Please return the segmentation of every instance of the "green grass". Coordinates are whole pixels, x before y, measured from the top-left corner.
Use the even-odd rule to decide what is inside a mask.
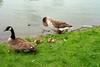
[[[32,53],[33,54],[29,53],[17,53],[13,51],[8,52],[9,48],[5,45],[8,45],[4,43],[0,43],[0,67],[100,67],[100,27],[93,27],[95,28],[91,28],[77,32],[69,32],[64,34],[58,35],[60,34],[52,34],[48,35],[43,38],[43,42],[38,45],[37,48],[38,50],[36,54]],[[54,43],[49,43],[47,42],[50,37],[57,39],[58,40]],[[28,40],[30,41],[33,41],[32,38],[29,38],[32,40]]]

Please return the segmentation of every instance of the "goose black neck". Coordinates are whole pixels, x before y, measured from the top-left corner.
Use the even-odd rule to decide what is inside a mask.
[[[17,38],[15,37],[15,33],[12,27],[11,29],[11,38],[13,39]]]

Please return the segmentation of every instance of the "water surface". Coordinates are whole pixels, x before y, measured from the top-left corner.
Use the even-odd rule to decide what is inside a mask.
[[[4,39],[8,37],[10,33],[4,33],[3,30],[9,25],[13,26],[17,36],[25,36],[41,34],[42,28],[42,20],[41,22],[42,17],[47,16],[54,17],[52,18],[60,19],[66,21],[70,24],[71,24],[75,27],[79,27],[85,25],[100,25],[100,1],[98,0],[0,0],[0,28],[1,26],[0,31],[0,39]],[[27,24],[31,24],[31,26],[27,26]]]

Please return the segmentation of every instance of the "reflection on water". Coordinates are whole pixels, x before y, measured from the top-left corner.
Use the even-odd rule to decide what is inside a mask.
[[[9,36],[9,33],[4,33],[3,31],[5,27],[9,25],[13,26],[15,30],[17,35],[20,36],[25,36],[32,35],[41,34],[42,26],[42,22],[41,24],[42,20],[41,22],[42,17],[47,16],[53,17],[59,19],[63,19],[61,20],[67,21],[75,27],[77,27],[85,25],[96,25],[100,24],[100,1],[98,0],[76,0],[78,1],[74,0],[0,0],[0,28],[1,26],[0,31],[0,39],[5,38]],[[26,26],[29,24],[31,24],[31,26]]]

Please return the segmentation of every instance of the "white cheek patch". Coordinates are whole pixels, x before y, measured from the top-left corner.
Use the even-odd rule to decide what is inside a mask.
[[[68,30],[69,28],[70,27],[67,27],[63,28],[59,28],[59,30],[64,31],[64,30]]]
[[[8,37],[8,41],[11,41],[13,39],[9,38]]]
[[[11,28],[9,28],[9,31],[11,31]]]

